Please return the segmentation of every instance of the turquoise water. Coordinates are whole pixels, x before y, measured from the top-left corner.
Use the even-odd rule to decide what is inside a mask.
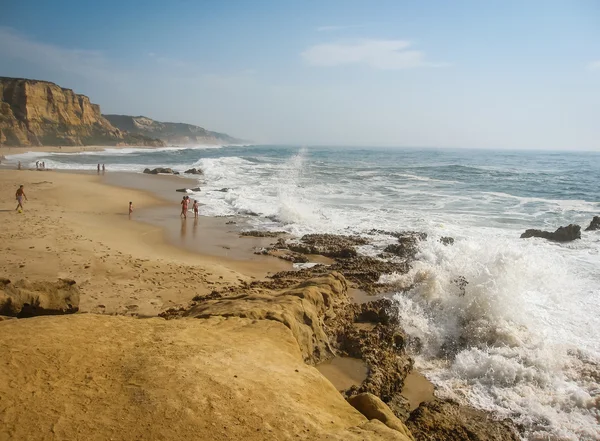
[[[582,232],[582,240],[560,245],[538,239],[521,240],[518,235],[528,228],[554,229],[574,222],[586,227],[594,215],[600,215],[600,153],[533,152],[427,149],[336,148],[268,146],[212,148],[203,147],[150,150],[131,149],[75,154],[30,154],[9,158],[30,163],[43,159],[49,167],[68,169],[95,169],[97,163],[105,163],[108,171],[142,171],[145,167],[166,166],[180,171],[197,166],[205,171],[200,180],[203,191],[193,196],[201,201],[203,215],[248,215],[253,227],[288,231],[298,235],[311,232],[325,232],[363,234],[374,228],[388,230],[414,229],[427,232],[430,239],[422,243],[419,260],[407,275],[391,274],[384,278],[402,287],[413,286],[408,292],[396,294],[404,329],[423,343],[422,351],[414,354],[418,367],[436,384],[441,394],[511,417],[524,426],[526,439],[554,439],[577,440],[600,439],[600,387],[596,380],[600,372],[600,232]],[[380,234],[372,245],[359,248],[361,253],[374,255],[394,239]],[[460,275],[468,280],[465,294],[461,296],[453,280]],[[446,247],[436,240],[443,235],[455,237],[455,245]],[[459,344],[458,352],[449,359],[442,348]]]

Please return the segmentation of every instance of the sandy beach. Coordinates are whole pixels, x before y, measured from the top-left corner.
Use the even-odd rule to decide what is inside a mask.
[[[195,295],[211,291],[215,287],[246,281],[267,273],[266,258],[258,260],[245,260],[244,256],[253,256],[251,249],[253,244],[247,242],[247,247],[235,249],[236,259],[228,259],[224,251],[221,256],[203,254],[200,245],[193,250],[170,244],[162,227],[135,220],[143,217],[146,210],[170,211],[177,229],[186,224],[192,236],[194,228],[202,232],[200,237],[219,241],[219,236],[207,232],[204,226],[214,220],[202,218],[196,228],[191,213],[185,224],[178,219],[178,202],[162,199],[148,192],[102,184],[102,176],[68,173],[4,170],[0,174],[0,185],[7,190],[0,195],[3,257],[0,263],[0,272],[9,279],[43,280],[61,278],[75,278],[87,294],[82,299],[81,310],[85,312],[134,313],[145,316],[155,315],[166,308],[187,304]],[[143,183],[145,178],[158,180],[162,188],[172,186],[174,198],[181,197],[173,190],[186,181],[166,176],[150,177],[139,175]],[[19,215],[15,210],[14,192],[20,185],[24,185],[28,200],[25,204],[25,212]],[[127,216],[128,201],[133,201],[135,209],[132,219]],[[206,249],[218,250],[219,246],[206,240]],[[274,270],[285,266],[271,258]],[[174,202],[172,207],[165,208],[169,202]],[[221,233],[220,240],[227,241]]]
[[[438,430],[451,431],[473,424],[485,431],[487,415],[470,410],[465,415],[434,399],[432,384],[412,369],[412,362],[398,342],[405,338],[384,296],[369,296],[336,272],[294,276],[291,262],[253,252],[274,242],[273,237],[240,237],[245,220],[228,217],[179,218],[180,189],[196,185],[196,181],[173,176],[154,176],[128,173],[86,174],[4,169],[0,171],[0,204],[1,240],[0,277],[5,290],[40,293],[42,297],[73,283],[79,299],[79,314],[0,321],[0,349],[10,355],[0,373],[14,379],[0,387],[0,419],[5,422],[0,439],[77,439],[75,433],[88,434],[90,439],[178,439],[202,432],[197,439],[291,439],[294,434],[306,439],[415,440],[411,432]],[[22,184],[28,199],[21,214],[15,210],[14,191]],[[386,396],[389,390],[399,394],[392,411],[378,396]],[[334,259],[306,254],[311,259],[333,265]],[[440,420],[432,430],[429,411]],[[277,273],[290,275],[271,280],[264,277]],[[511,428],[502,428],[506,439],[512,439]],[[128,216],[128,201],[134,202],[133,216]],[[437,406],[423,414],[420,405]],[[97,421],[84,417],[87,413],[100,416]],[[345,402],[342,392],[355,390]],[[67,386],[63,379],[70,378],[76,386]],[[410,411],[417,415],[413,422],[407,420]],[[25,386],[33,395],[18,393]]]

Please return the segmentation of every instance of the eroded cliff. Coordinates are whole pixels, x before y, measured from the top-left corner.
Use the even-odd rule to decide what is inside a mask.
[[[161,141],[139,134],[131,133],[118,129],[102,116],[99,106],[90,102],[88,96],[77,94],[72,90],[63,88],[51,82],[16,78],[0,77],[0,145],[11,146],[72,145],[138,145],[161,146],[165,144]]]

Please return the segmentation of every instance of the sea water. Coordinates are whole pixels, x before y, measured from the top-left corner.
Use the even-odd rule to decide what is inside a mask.
[[[600,440],[600,231],[582,232],[582,240],[561,244],[538,239],[519,239],[520,234],[527,228],[555,229],[574,222],[585,228],[594,215],[600,215],[600,153],[373,148],[343,148],[271,146],[232,146],[220,148],[198,146],[148,150],[136,148],[73,154],[31,153],[8,158],[30,166],[40,159],[50,168],[95,170],[97,163],[105,163],[108,171],[141,171],[147,167],[167,166],[179,171],[198,166],[205,174],[199,178],[203,191],[192,196],[201,201],[203,215],[247,215],[255,228],[287,231],[296,235],[317,232],[368,234],[372,229],[425,231],[430,238],[420,244],[418,259],[408,274],[387,274],[380,281],[394,283],[403,326],[410,336],[417,367],[437,386],[438,394],[510,417],[523,427],[526,440]],[[371,237],[375,244],[359,248],[360,253],[375,255],[395,239],[382,233]],[[449,247],[438,241],[444,235],[456,239]],[[458,276],[469,282],[461,290]]]

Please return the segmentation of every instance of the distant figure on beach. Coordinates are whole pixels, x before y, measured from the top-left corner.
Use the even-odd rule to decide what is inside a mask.
[[[45,171],[46,165],[45,167],[45,162],[42,162],[42,169],[44,169]]]
[[[102,164],[102,173],[105,173],[105,164]]]
[[[21,161],[19,161],[18,164],[18,170],[19,170],[23,169],[21,167]]]
[[[199,205],[197,200],[194,200],[193,205],[194,217],[198,219]]]
[[[39,161],[36,161],[36,170],[39,169]]]
[[[133,212],[133,204],[130,200],[129,205],[129,215],[130,217]]]
[[[188,204],[188,196],[184,196],[181,202],[182,208],[180,217],[181,216],[183,216],[183,218],[187,218]]]
[[[97,165],[97,172],[99,175],[100,171],[100,167],[101,169],[99,162]]]
[[[16,207],[15,211],[24,211],[24,208],[22,204],[23,200],[24,197],[26,201],[27,200],[28,200],[26,195],[24,191],[24,186],[20,185],[16,192],[16,199],[18,203],[17,207]]]

